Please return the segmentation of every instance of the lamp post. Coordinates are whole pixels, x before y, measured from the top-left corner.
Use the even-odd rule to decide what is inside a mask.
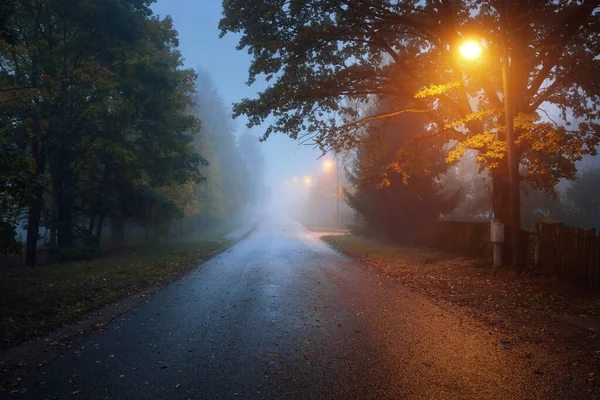
[[[519,164],[517,156],[513,124],[514,120],[510,77],[509,71],[510,65],[510,57],[507,43],[505,41],[502,59],[503,97],[505,120],[505,133],[507,148],[508,178],[509,206],[509,220],[504,222],[511,228],[510,233],[510,243],[512,267],[516,269],[520,268],[519,257],[520,213]],[[482,56],[483,50],[481,42],[471,39],[465,41],[459,45],[458,49],[462,58],[468,61],[473,61],[478,59]]]
[[[336,223],[338,230],[340,227],[340,210],[339,206],[340,190],[340,179],[338,158],[337,153],[335,156],[336,179]]]

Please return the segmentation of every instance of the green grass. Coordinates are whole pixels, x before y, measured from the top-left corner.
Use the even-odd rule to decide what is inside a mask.
[[[182,275],[216,254],[231,244],[220,232],[188,238],[184,241],[170,242],[141,246],[118,250],[91,261],[70,262],[35,268],[14,268],[0,269],[0,340],[4,345],[24,340],[43,334],[74,320],[92,310],[138,292],[142,289],[158,285]]]

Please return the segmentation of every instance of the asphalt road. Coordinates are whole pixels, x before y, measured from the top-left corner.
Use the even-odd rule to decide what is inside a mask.
[[[536,375],[525,359],[514,353],[500,349],[485,328],[470,322],[465,316],[442,309],[433,301],[411,291],[404,286],[340,255],[294,222],[271,221],[261,225],[255,233],[157,294],[136,310],[127,313],[108,326],[106,331],[94,334],[33,375],[23,379],[24,392],[0,395],[11,398],[152,399],[497,399],[569,398],[559,391],[560,378]]]

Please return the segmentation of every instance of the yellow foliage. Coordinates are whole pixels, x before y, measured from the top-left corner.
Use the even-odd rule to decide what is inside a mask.
[[[506,142],[499,140],[496,133],[491,131],[484,131],[484,132],[474,135],[466,139],[461,143],[457,144],[455,148],[448,153],[446,160],[449,164],[459,160],[465,153],[467,148],[468,149],[478,150],[478,154],[476,157],[476,161],[481,164],[487,164],[488,167],[492,169],[498,167],[498,160],[502,159],[506,153]]]
[[[419,99],[437,96],[446,92],[447,91],[461,86],[463,84],[459,81],[438,85],[433,85],[427,88],[421,90],[417,92],[414,96],[414,98]]]
[[[476,112],[469,114],[464,118],[446,124],[445,127],[447,129],[456,128],[461,126],[466,125],[470,122],[478,120],[481,120],[486,117],[493,115],[492,110],[481,110],[483,111]]]

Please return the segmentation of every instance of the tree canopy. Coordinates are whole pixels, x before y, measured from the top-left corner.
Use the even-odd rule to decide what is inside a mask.
[[[346,196],[349,204],[358,216],[359,228],[363,233],[382,236],[406,242],[413,240],[413,234],[424,224],[452,211],[456,205],[461,193],[461,188],[447,188],[442,185],[439,178],[448,170],[442,141],[437,136],[418,141],[418,148],[413,142],[413,138],[423,136],[426,132],[426,119],[420,114],[405,114],[393,116],[384,120],[370,121],[358,144],[353,167],[349,171],[349,178],[354,190],[346,190]],[[375,113],[388,113],[393,104],[384,99],[378,101]]]
[[[200,120],[187,112],[192,103],[195,73],[182,67],[177,35],[170,18],[160,19],[153,15],[149,7],[152,1],[122,0],[107,2],[45,1],[30,0],[11,3],[0,11],[4,21],[0,45],[0,130],[1,163],[0,188],[2,220],[13,226],[27,216],[27,264],[34,264],[41,227],[47,227],[51,233],[48,246],[67,252],[94,236],[99,237],[106,217],[118,221],[133,219],[145,224],[166,220],[179,213],[173,201],[161,191],[164,186],[201,181],[199,166],[207,163],[193,148],[193,135],[200,128]]]
[[[273,118],[263,137],[281,132],[294,138],[311,138],[321,149],[337,151],[355,146],[362,130],[370,121],[404,113],[419,113],[428,119],[428,135],[436,135],[453,147],[447,161],[456,161],[470,148],[478,153],[477,162],[490,170],[493,180],[493,200],[495,216],[507,220],[507,170],[501,59],[506,48],[510,64],[507,72],[515,118],[516,147],[521,166],[526,173],[522,178],[540,190],[549,192],[561,178],[573,179],[576,173],[575,164],[585,154],[595,154],[600,137],[599,114],[600,53],[598,1],[482,1],[302,0],[294,1],[224,0],[221,35],[231,32],[242,34],[237,48],[247,50],[253,58],[249,71],[249,84],[263,77],[269,84],[256,98],[244,99],[234,106],[235,115],[248,115],[251,127]],[[459,40],[475,36],[486,45],[483,60],[469,66],[456,56]],[[391,110],[375,114],[362,114],[347,106],[347,99],[368,103],[375,95],[399,100]],[[553,109],[559,116],[553,119]]]

